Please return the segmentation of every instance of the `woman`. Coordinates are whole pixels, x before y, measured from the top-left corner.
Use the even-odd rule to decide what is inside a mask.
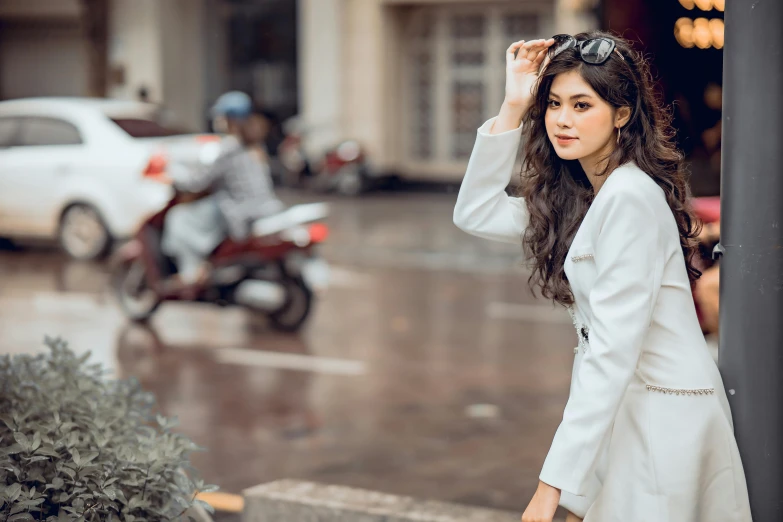
[[[454,223],[469,233],[489,239],[522,244],[532,264],[531,286],[571,311],[578,337],[570,396],[540,476],[539,485],[522,518],[524,522],[552,521],[558,503],[569,511],[569,520],[592,522],[747,522],[751,521],[745,477],[733,433],[732,419],[721,378],[701,333],[690,289],[699,272],[690,263],[697,228],[687,205],[687,187],[668,119],[655,98],[647,63],[625,41],[603,32],[515,43],[507,51],[506,97],[498,116],[481,127],[454,212]],[[504,190],[510,181],[522,133],[525,137],[520,199],[508,197]]]

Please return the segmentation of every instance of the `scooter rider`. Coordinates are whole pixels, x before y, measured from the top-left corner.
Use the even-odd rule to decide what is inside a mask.
[[[163,252],[174,258],[178,271],[177,283],[189,286],[206,282],[211,269],[205,260],[228,235],[237,242],[245,239],[250,235],[252,221],[283,211],[284,205],[275,195],[268,166],[261,146],[265,123],[253,110],[252,100],[246,93],[231,91],[219,97],[211,111],[216,129],[224,130],[228,135],[221,143],[222,149],[218,157],[209,167],[199,171],[173,171],[171,175],[176,189],[183,192],[194,193],[209,192],[208,196],[189,203],[180,204],[172,208],[166,215],[162,243]]]

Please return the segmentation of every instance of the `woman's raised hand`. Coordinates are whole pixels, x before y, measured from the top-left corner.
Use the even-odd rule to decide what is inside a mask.
[[[505,103],[509,106],[518,109],[525,113],[532,103],[542,63],[546,57],[549,47],[554,44],[554,39],[541,40],[521,41],[513,43],[508,49],[506,55],[507,66],[506,71],[506,89]]]

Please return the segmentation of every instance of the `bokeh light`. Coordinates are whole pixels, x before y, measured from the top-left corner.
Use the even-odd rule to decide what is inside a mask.
[[[724,48],[724,23],[722,19],[714,19],[698,18],[694,20],[686,17],[682,17],[675,22],[674,34],[677,41],[682,47],[687,48],[697,47],[701,49],[707,49],[711,48],[720,49]]]
[[[694,47],[693,34],[693,19],[683,17],[677,20],[674,32],[676,40],[682,47],[689,48]]]
[[[725,8],[725,0],[679,0],[680,5],[688,10],[692,10],[696,8],[703,11],[710,11],[714,9],[718,11],[723,12]]]
[[[724,45],[724,24],[723,20],[719,19],[713,19],[709,21],[709,25],[712,36],[712,45],[717,49],[722,49]]]
[[[709,49],[712,45],[712,35],[710,31],[709,22],[706,18],[696,18],[693,23],[693,39],[696,46],[701,49]]]

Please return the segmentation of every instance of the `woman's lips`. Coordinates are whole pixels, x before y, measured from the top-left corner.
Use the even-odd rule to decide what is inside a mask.
[[[556,135],[557,140],[559,144],[564,145],[575,142],[577,138],[564,135]]]

